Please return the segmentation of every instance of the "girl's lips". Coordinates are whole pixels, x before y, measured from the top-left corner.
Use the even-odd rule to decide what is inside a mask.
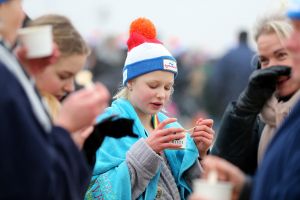
[[[164,104],[160,103],[150,103],[153,107],[158,108],[159,108]]]

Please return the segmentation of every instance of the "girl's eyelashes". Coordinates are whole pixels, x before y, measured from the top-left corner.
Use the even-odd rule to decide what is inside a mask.
[[[147,85],[152,89],[154,89],[158,87],[159,86],[152,84]]]
[[[66,80],[71,78],[75,76],[71,73],[67,72],[63,72],[61,73],[57,73],[58,77],[62,80]]]
[[[70,78],[72,76],[68,75],[62,74],[64,75],[60,74],[57,76],[62,80],[66,80]]]

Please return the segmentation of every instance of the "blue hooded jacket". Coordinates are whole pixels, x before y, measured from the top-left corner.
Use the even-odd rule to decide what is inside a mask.
[[[134,119],[134,123],[133,132],[137,134],[139,138],[125,137],[118,139],[106,137],[102,145],[98,150],[96,154],[96,162],[90,187],[86,195],[86,199],[96,199],[100,197],[104,199],[114,199],[131,200],[131,186],[130,175],[126,160],[126,153],[134,143],[138,141],[141,138],[145,138],[147,137],[143,126],[130,102],[122,98],[114,101],[111,107],[108,108],[105,113],[98,118],[98,122],[109,116],[114,115],[127,118]],[[191,189],[184,179],[182,174],[191,167],[196,161],[198,157],[198,150],[192,138],[187,135],[187,144],[185,150],[165,150],[164,152],[169,162],[170,167],[180,193],[181,199],[185,199],[191,193]],[[137,199],[143,199],[152,200],[156,198],[157,186],[160,176],[160,169],[157,173],[151,180],[148,186],[142,195]],[[158,112],[159,121],[162,121],[168,117],[163,114]],[[179,123],[172,123],[165,127],[180,127]]]

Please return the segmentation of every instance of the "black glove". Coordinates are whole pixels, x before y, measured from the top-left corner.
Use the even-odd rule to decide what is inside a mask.
[[[130,119],[122,118],[117,118],[116,116],[112,116],[95,125],[94,129],[93,131],[85,141],[84,145],[83,146],[83,151],[90,166],[93,167],[95,162],[95,154],[97,150],[101,145],[106,135],[107,136],[108,136],[116,138],[120,138],[126,136],[137,137],[137,135],[133,133],[133,125],[134,121]]]
[[[236,106],[243,111],[254,113],[259,113],[268,99],[270,98],[275,91],[277,82],[280,76],[290,76],[291,71],[291,67],[287,66],[274,66],[263,69],[255,70],[250,76],[248,85],[245,89],[240,95],[237,101]]]

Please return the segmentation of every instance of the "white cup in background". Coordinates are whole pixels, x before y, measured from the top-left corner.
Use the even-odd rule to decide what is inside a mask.
[[[173,144],[181,144],[180,150],[181,149],[185,149],[186,147],[186,136],[187,138],[186,134],[188,134],[184,132],[185,136],[185,137],[181,139],[175,140],[172,141]]]
[[[26,57],[29,58],[37,58],[46,57],[51,55],[53,50],[53,45],[52,26],[50,25],[45,25],[41,26],[36,26],[23,28],[18,31],[19,40],[21,44],[25,46],[27,50],[27,54]]]
[[[231,200],[232,196],[232,184],[229,182],[221,182],[211,183],[206,180],[202,179],[197,179],[193,181],[193,188],[194,194],[196,194],[203,198],[203,199],[212,200]]]

